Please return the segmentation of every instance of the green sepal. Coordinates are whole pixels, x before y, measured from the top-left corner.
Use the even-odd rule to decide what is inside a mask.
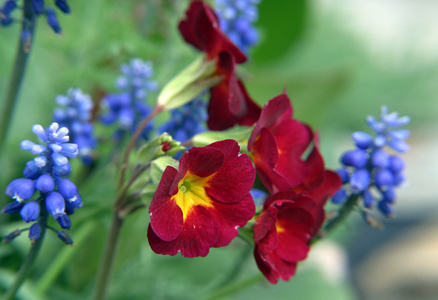
[[[199,147],[203,147],[208,145],[214,142],[223,140],[228,139],[232,139],[237,141],[242,151],[246,151],[249,138],[254,128],[254,126],[249,127],[245,126],[236,126],[232,128],[224,131],[208,131],[200,133],[196,135],[192,138],[192,145]]]
[[[152,183],[158,185],[161,179],[163,173],[167,166],[171,166],[175,168],[176,169],[178,169],[179,165],[178,161],[169,156],[161,156],[151,162],[150,172],[150,176]]]
[[[148,142],[139,149],[137,154],[138,156],[138,160],[143,163],[147,163],[161,156],[165,155],[173,157],[176,153],[185,149],[185,147],[181,145],[181,142],[174,140],[166,131],[159,136]],[[170,148],[167,152],[163,151],[163,143],[170,143]]]
[[[184,105],[194,99],[198,95],[204,91],[209,89],[219,84],[222,80],[222,76],[216,74],[216,59],[206,60],[205,56],[201,56],[175,77],[162,89],[157,101],[157,106],[161,107],[164,111],[170,110]]]

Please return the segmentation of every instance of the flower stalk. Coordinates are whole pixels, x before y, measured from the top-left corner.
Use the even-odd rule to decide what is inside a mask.
[[[13,283],[8,291],[4,297],[4,300],[11,300],[15,299],[15,296],[22,283],[26,280],[33,266],[35,260],[40,250],[43,243],[46,230],[46,227],[48,219],[48,214],[44,204],[44,201],[40,201],[40,204],[42,207],[40,216],[37,223],[41,226],[41,232],[39,237],[32,246],[26,258],[21,266],[19,271]]]
[[[36,24],[36,16],[32,8],[31,0],[24,0],[23,14],[22,31],[25,29],[29,30],[30,41],[19,38],[19,41],[14,63],[13,68],[4,100],[2,109],[0,112],[0,152],[3,147],[13,114],[14,109],[18,98],[21,85],[24,78],[28,59],[32,45]],[[30,22],[31,26],[27,26]]]

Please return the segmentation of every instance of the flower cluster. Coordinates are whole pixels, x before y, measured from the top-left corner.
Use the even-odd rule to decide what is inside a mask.
[[[195,135],[206,130],[204,125],[207,118],[206,109],[206,103],[201,99],[197,98],[179,108],[172,110],[170,120],[162,125],[159,129],[160,133],[166,132],[170,134],[175,140],[183,142],[188,140]]]
[[[220,21],[220,29],[227,34],[227,35],[239,48],[243,52],[247,54],[250,47],[258,43],[259,39],[258,31],[253,24],[258,18],[258,8],[257,6],[261,0],[240,0],[236,1],[226,0],[215,0],[214,2]]]
[[[71,141],[78,145],[79,151],[79,155],[85,164],[91,164],[93,161],[93,153],[97,142],[93,135],[93,126],[91,122],[92,110],[94,105],[90,96],[84,93],[78,88],[72,88],[67,93],[67,95],[58,95],[56,98],[56,103],[62,107],[54,109],[53,119],[62,127],[68,128]]]
[[[55,33],[60,34],[62,30],[58,21],[55,10],[53,8],[45,6],[44,0],[32,0],[30,9],[32,14],[36,16],[45,15],[48,25],[52,28]],[[11,25],[16,19],[11,16],[11,14],[18,6],[17,2],[20,0],[6,0],[1,8],[0,15],[1,25],[6,26]],[[33,25],[32,20],[26,19],[22,22],[24,22],[24,28],[22,32],[21,37],[24,42],[31,37],[30,29]],[[66,14],[69,14],[71,10],[66,0],[55,0],[54,3],[59,10]],[[25,15],[28,19],[29,17],[25,11]]]
[[[367,122],[369,126],[376,134],[374,137],[366,132],[355,132],[352,136],[356,149],[345,152],[340,159],[343,166],[338,172],[343,181],[344,187],[337,192],[331,200],[335,203],[343,203],[348,196],[353,195],[359,196],[363,201],[363,209],[364,215],[367,219],[371,216],[369,213],[376,205],[376,198],[378,198],[377,207],[382,214],[388,217],[393,214],[392,204],[395,202],[396,197],[394,189],[404,181],[403,171],[405,167],[405,161],[395,153],[403,153],[409,151],[409,145],[404,141],[410,134],[409,130],[399,128],[409,123],[410,117],[399,117],[397,112],[388,113],[387,107],[382,107],[379,120],[372,116],[367,117]],[[389,148],[390,152],[385,149]]]
[[[256,246],[254,251],[255,259],[260,270],[271,283],[276,283],[278,279],[288,280],[295,272],[297,263],[307,257],[310,243],[322,225],[325,213],[323,207],[329,197],[333,195],[341,186],[341,180],[336,173],[325,169],[323,160],[318,147],[318,139],[308,126],[292,118],[292,107],[286,93],[269,100],[262,110],[261,115],[252,133],[248,143],[248,147],[256,167],[257,174],[265,187],[272,195],[265,201],[262,212],[256,219],[256,224],[254,228],[254,238]],[[313,141],[313,146],[307,157],[303,160],[302,155],[310,146]]]
[[[240,153],[240,148],[235,140],[224,140],[202,148],[194,147],[184,153],[180,161],[178,170],[170,166],[165,169],[150,206],[150,223],[148,231],[148,240],[153,251],[160,254],[176,255],[179,251],[184,257],[206,256],[211,247],[220,247],[228,245],[238,234],[238,227],[244,226],[254,216],[255,210],[254,202],[249,192],[254,182],[255,172],[248,155]]]
[[[120,93],[106,95],[102,100],[102,105],[107,111],[101,116],[101,120],[104,124],[109,125],[115,123],[119,126],[116,132],[116,138],[120,138],[125,132],[134,132],[138,125],[151,111],[146,101],[149,92],[157,90],[157,82],[149,80],[153,75],[153,69],[152,62],[143,60],[139,58],[131,59],[130,64],[122,64],[121,69],[122,75],[117,79],[116,86],[120,91]],[[143,131],[143,137],[147,138],[148,132],[153,128],[150,126]]]
[[[208,116],[207,125],[210,130],[224,130],[238,124],[241,125],[249,126],[256,122],[260,114],[260,108],[250,97],[246,91],[242,81],[238,80],[235,71],[235,65],[245,62],[247,58],[243,52],[220,30],[218,17],[215,13],[208,5],[201,1],[192,1],[190,6],[186,13],[186,18],[179,23],[179,29],[185,41],[200,50],[205,52],[207,60],[216,60],[216,73],[223,76],[221,83],[210,90],[210,100],[208,108]]]
[[[71,225],[68,215],[74,213],[75,209],[82,206],[81,198],[75,185],[72,181],[63,177],[71,172],[68,158],[75,158],[78,154],[78,145],[69,142],[68,129],[64,127],[60,127],[58,123],[54,122],[46,130],[39,124],[32,126],[32,131],[40,138],[43,144],[37,144],[28,140],[21,141],[21,148],[28,151],[37,156],[31,161],[27,162],[26,166],[23,172],[24,178],[16,179],[9,183],[6,189],[6,194],[16,200],[4,207],[3,212],[11,214],[19,212],[23,220],[27,223],[37,221],[41,215],[46,215],[40,210],[44,209],[59,223],[62,228],[69,229]],[[41,224],[38,222],[32,225],[29,230],[29,237],[32,242],[38,239],[42,229]],[[37,190],[40,195],[33,199],[32,198]],[[66,242],[65,233],[59,233],[63,238]]]

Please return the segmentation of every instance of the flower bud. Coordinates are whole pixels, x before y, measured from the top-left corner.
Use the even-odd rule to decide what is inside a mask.
[[[382,190],[386,189],[389,186],[393,185],[394,178],[393,175],[388,169],[384,168],[385,169],[380,169],[376,171],[374,179],[375,179],[375,183],[378,188]]]
[[[2,243],[6,243],[12,241],[13,239],[21,234],[21,231],[18,229],[16,229],[16,230],[7,235],[3,238]]]
[[[365,151],[361,149],[356,149],[347,152],[342,156],[341,161],[344,165],[348,166],[352,166],[357,168],[361,168],[365,167],[368,161],[368,153]]]
[[[340,204],[344,202],[347,197],[347,194],[345,190],[343,189],[341,189],[338,191],[332,196],[331,201],[336,204]]]
[[[14,180],[10,182],[6,189],[6,194],[20,202],[26,201],[32,197],[35,191],[35,184],[33,180],[23,178],[19,178]]]
[[[47,193],[53,191],[54,187],[55,187],[55,183],[53,179],[50,175],[46,174],[45,174],[41,176],[36,180],[36,187],[39,191],[43,193]]]
[[[78,191],[76,186],[71,180],[67,179],[62,179],[62,180],[58,182],[58,189],[61,194],[65,200],[70,201],[70,202],[75,201],[78,195]]]
[[[371,158],[372,164],[374,167],[381,168],[387,167],[389,164],[389,155],[386,151],[379,149],[373,153]]]
[[[373,138],[370,134],[363,132],[354,132],[352,136],[352,138],[358,148],[365,149],[366,149],[372,146],[373,142]]]
[[[62,231],[62,230],[58,232],[58,238],[60,238],[65,244],[69,245],[73,245],[73,241],[69,235],[64,231]]]
[[[51,214],[55,219],[60,215],[64,214],[65,212],[65,202],[63,197],[57,192],[52,192],[47,195],[45,200],[46,208],[49,214]]]
[[[13,201],[5,206],[2,211],[3,213],[12,214],[20,212],[23,206],[23,203],[17,201]]]
[[[32,244],[38,239],[39,239],[41,232],[41,227],[38,223],[34,223],[30,228],[29,230],[29,234],[28,236]]]
[[[404,159],[396,155],[394,155],[389,158],[389,168],[392,172],[396,173],[402,171],[405,167],[405,163]]]
[[[370,181],[370,174],[367,170],[363,169],[359,169],[354,172],[353,173],[350,178],[350,184],[352,189],[355,194],[360,193],[360,192],[365,190],[369,187]]]
[[[387,202],[383,200],[382,200],[378,202],[378,208],[381,213],[387,217],[392,217],[393,213],[393,210],[390,204]]]
[[[34,12],[38,15],[42,14],[44,11],[44,0],[31,0]]]
[[[58,214],[57,218],[56,216],[56,220],[62,228],[67,229],[69,230],[71,226],[71,222],[67,215],[64,213],[60,214]]]
[[[36,221],[38,219],[40,211],[40,207],[38,203],[34,201],[30,201],[24,205],[20,212],[20,215],[25,222],[28,223],[32,221]]]
[[[23,172],[23,175],[28,179],[36,180],[41,174],[41,168],[40,168],[36,165],[34,161],[28,161],[26,164],[26,166]]]
[[[374,198],[370,191],[369,190],[365,190],[362,195],[363,199],[363,203],[366,208],[372,208],[374,204]]]
[[[63,12],[67,14],[70,14],[70,8],[66,0],[56,0],[55,3],[58,8]]]
[[[55,11],[51,8],[47,8],[46,11],[46,17],[48,25],[51,27],[56,34],[60,34],[61,32],[61,28],[57,19]]]
[[[342,184],[344,184],[348,182],[349,180],[349,174],[347,169],[343,168],[337,170],[337,173],[340,177],[342,181]]]

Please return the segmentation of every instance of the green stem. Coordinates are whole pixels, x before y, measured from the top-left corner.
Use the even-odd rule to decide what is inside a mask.
[[[94,299],[98,300],[102,300],[106,298],[107,289],[112,268],[114,260],[118,242],[120,235],[123,223],[123,219],[119,217],[118,212],[115,212],[113,218],[104,254],[101,261],[96,284]]]
[[[48,214],[43,203],[44,201],[40,201],[41,209],[40,218],[37,220],[41,227],[41,232],[39,237],[32,246],[25,260],[21,266],[19,271],[14,282],[8,291],[3,300],[10,300],[15,299],[15,295],[22,284],[28,276],[30,271],[42,245],[45,235],[47,222]]]
[[[243,289],[248,287],[261,281],[264,280],[264,276],[260,273],[257,274],[244,280],[235,283],[229,284],[214,291],[205,296],[200,298],[201,299],[206,300],[221,299],[231,295],[238,291],[243,290]]]
[[[134,133],[126,150],[123,157],[121,168],[121,174],[118,186],[119,191],[121,189],[125,179],[125,176],[128,165],[128,160],[130,152],[132,151],[137,140],[140,135],[143,131],[146,126],[155,116],[161,112],[162,112],[163,108],[160,106],[155,106],[154,110],[142,121]]]
[[[342,223],[343,223],[348,216],[353,212],[357,204],[358,199],[359,195],[355,194],[351,194],[348,198],[344,205],[343,205],[339,211],[337,216],[327,222],[323,229],[322,234],[323,235],[318,235],[312,240],[312,244],[313,244],[319,240],[325,235],[329,234]]]
[[[18,98],[19,92],[25,73],[28,59],[33,40],[36,23],[36,17],[32,7],[31,0],[24,0],[22,30],[26,28],[30,31],[31,42],[28,44],[23,42],[21,38],[19,38],[18,48],[16,54],[12,72],[7,88],[7,91],[4,100],[3,108],[0,113],[0,152],[4,144],[13,113],[14,108]]]
[[[217,287],[222,287],[227,285],[234,281],[238,276],[241,271],[244,264],[247,260],[249,255],[253,252],[253,248],[250,244],[244,243],[241,250],[240,254],[239,254],[237,259],[229,273],[224,278]]]

